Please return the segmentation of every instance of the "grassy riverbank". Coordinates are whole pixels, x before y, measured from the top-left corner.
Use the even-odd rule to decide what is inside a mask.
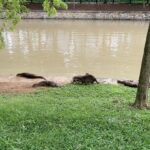
[[[62,88],[45,90],[30,94],[0,94],[0,149],[5,150],[11,150],[15,149],[20,150],[100,150],[130,150],[134,149],[139,150],[146,150],[150,149],[150,110],[138,110],[129,107],[129,103],[134,101],[136,91],[137,90],[120,86],[106,85],[80,86],[69,85]]]

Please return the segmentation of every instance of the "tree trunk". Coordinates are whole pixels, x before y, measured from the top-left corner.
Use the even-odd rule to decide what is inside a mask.
[[[147,7],[149,4],[149,0],[147,0],[146,3]]]
[[[149,25],[147,34],[146,41],[144,49],[144,52],[142,61],[140,74],[139,78],[139,82],[136,96],[136,99],[133,105],[134,106],[138,108],[142,108],[146,107],[147,109],[148,105],[148,91],[149,85],[150,69],[150,25]]]
[[[104,0],[104,4],[107,4],[107,0]]]
[[[143,0],[143,6],[145,9],[145,0]]]
[[[75,0],[73,0],[73,9],[75,9]]]

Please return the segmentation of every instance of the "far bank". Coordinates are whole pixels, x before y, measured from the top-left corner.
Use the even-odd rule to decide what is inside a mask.
[[[48,16],[47,13],[41,10],[33,10],[27,13],[22,15],[22,18],[25,19],[77,19],[94,20],[144,20],[150,20],[150,11],[88,11],[78,10],[58,11],[57,15],[55,16]]]

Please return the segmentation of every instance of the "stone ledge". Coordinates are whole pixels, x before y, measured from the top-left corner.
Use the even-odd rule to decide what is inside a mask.
[[[46,12],[40,11],[32,11],[30,12],[22,15],[23,20],[24,19],[80,19],[103,20],[150,20],[150,11],[128,11],[130,12],[122,11],[59,11],[56,16],[49,17]]]

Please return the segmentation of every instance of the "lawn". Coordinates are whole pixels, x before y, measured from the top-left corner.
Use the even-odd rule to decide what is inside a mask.
[[[68,85],[61,88],[51,88],[47,90],[40,90],[34,93],[10,94],[9,93],[0,95],[0,150],[150,150],[150,110],[138,110],[130,107],[129,104],[135,100],[136,89],[129,88],[121,86],[107,85],[92,85],[86,86]]]

